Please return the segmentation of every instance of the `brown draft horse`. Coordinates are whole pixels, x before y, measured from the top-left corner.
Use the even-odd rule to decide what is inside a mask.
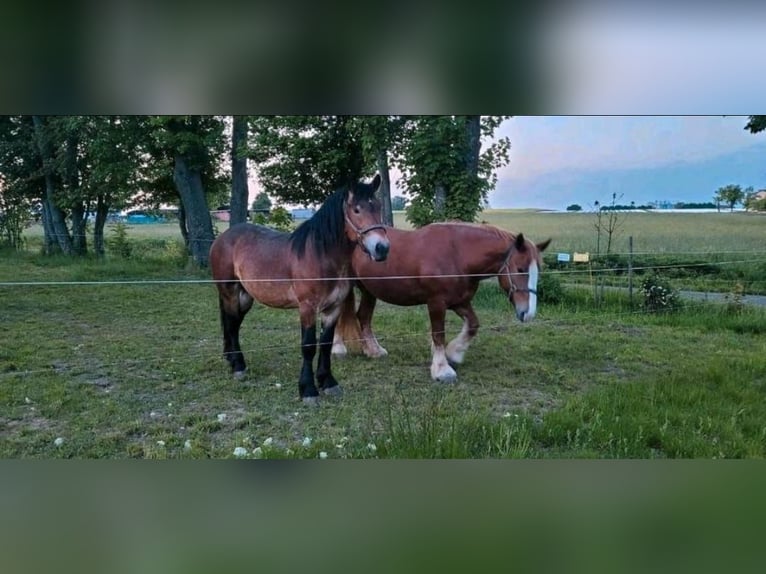
[[[427,304],[431,325],[433,357],[431,367],[431,376],[435,381],[452,382],[458,377],[453,367],[461,363],[472,339],[477,334],[479,323],[471,303],[481,280],[497,275],[501,288],[507,293],[520,321],[527,322],[535,317],[537,302],[537,282],[542,263],[541,252],[547,248],[551,240],[536,244],[524,238],[523,234],[516,235],[489,225],[462,223],[436,223],[411,231],[389,228],[388,235],[391,248],[398,256],[381,264],[372,265],[357,253],[352,259],[353,272],[358,278],[356,284],[362,293],[359,308],[354,317],[354,291],[350,291],[340,316],[332,353],[342,357],[347,351],[344,341],[360,340],[365,355],[372,357],[384,356],[388,353],[377,341],[370,326],[377,298],[399,306]],[[464,320],[460,334],[445,346],[445,319],[447,310],[452,310]]]
[[[280,232],[266,227],[245,223],[233,226],[220,235],[212,244],[209,259],[219,295],[220,314],[224,340],[223,353],[237,379],[245,374],[246,365],[239,341],[240,324],[255,300],[269,307],[282,308],[298,308],[300,312],[303,362],[299,380],[299,395],[306,404],[317,404],[319,394],[314,383],[313,361],[317,347],[316,328],[317,313],[321,316],[322,330],[319,340],[319,354],[316,375],[319,388],[327,395],[341,395],[341,389],[331,372],[331,347],[340,306],[351,288],[349,277],[350,263],[353,251],[378,263],[386,260],[389,250],[386,227],[382,226],[380,200],[374,195],[381,181],[377,174],[371,184],[360,182],[350,187],[335,191],[312,217],[290,233]]]

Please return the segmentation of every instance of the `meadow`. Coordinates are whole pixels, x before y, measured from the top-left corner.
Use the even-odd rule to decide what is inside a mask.
[[[251,368],[245,380],[233,380],[223,360],[216,293],[206,271],[194,269],[185,259],[176,225],[129,226],[130,256],[77,261],[38,255],[39,235],[30,228],[26,252],[0,252],[0,457],[65,458],[231,458],[237,454],[251,458],[712,458],[763,457],[766,450],[766,311],[734,304],[688,303],[676,311],[649,313],[630,305],[623,294],[607,292],[600,301],[552,264],[546,269],[549,289],[534,323],[518,324],[495,280],[484,282],[474,302],[482,325],[453,386],[431,382],[429,332],[426,310],[379,304],[374,328],[390,356],[375,360],[355,355],[334,362],[334,372],[346,391],[340,400],[326,400],[317,408],[304,407],[298,399],[299,329],[297,313],[255,306],[243,323],[242,344]],[[633,234],[636,251],[707,257],[713,263],[735,256],[762,266],[765,218],[743,214],[630,214],[622,235]],[[595,236],[590,215],[489,211],[483,220],[542,239],[554,237],[553,251],[594,251]],[[729,290],[740,279],[717,275],[719,285]],[[766,270],[759,266],[748,280],[763,285]],[[449,336],[459,332],[457,317],[449,317]]]

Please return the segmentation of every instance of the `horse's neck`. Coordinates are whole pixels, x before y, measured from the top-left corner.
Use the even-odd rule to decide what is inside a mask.
[[[478,248],[483,254],[483,257],[478,258],[475,264],[476,268],[471,270],[472,273],[489,273],[494,274],[499,272],[504,263],[509,249],[512,242],[512,238],[497,234],[491,233],[482,238],[482,242]]]

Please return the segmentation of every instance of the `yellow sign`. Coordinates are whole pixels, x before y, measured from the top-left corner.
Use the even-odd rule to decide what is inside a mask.
[[[582,253],[574,252],[573,257],[573,261],[576,262],[589,262],[589,254],[588,252]]]

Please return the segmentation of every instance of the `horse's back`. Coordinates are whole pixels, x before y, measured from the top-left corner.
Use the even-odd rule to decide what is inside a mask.
[[[267,269],[275,260],[274,256],[285,247],[290,235],[264,226],[243,222],[230,227],[215,239],[211,247],[209,260],[214,279],[229,279],[240,278],[238,271],[245,263],[249,267],[254,264],[256,268]]]

